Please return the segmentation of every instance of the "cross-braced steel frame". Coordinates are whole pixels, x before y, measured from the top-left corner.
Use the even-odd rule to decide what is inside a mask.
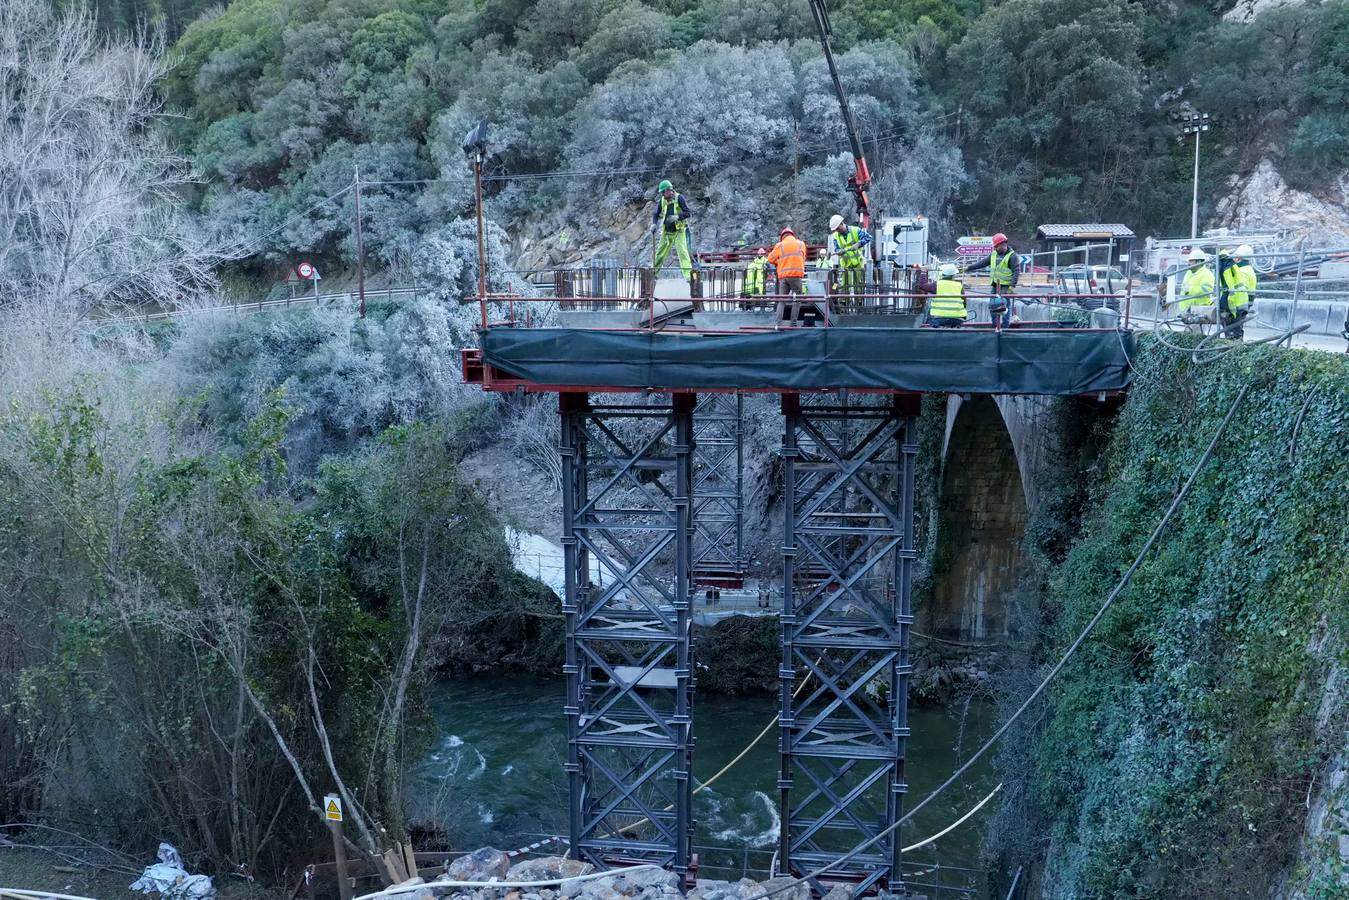
[[[907,692],[911,669],[907,645],[912,618],[910,591],[914,555],[913,523],[916,398],[900,396],[871,400],[871,405],[834,401],[834,405],[803,405],[800,395],[783,395],[784,598],[780,709],[780,857],[789,873],[801,875],[833,862],[858,845],[885,832],[897,820],[906,786]],[[891,832],[820,881],[848,881],[860,891],[877,886],[898,890],[898,836]]]
[[[682,876],[688,869],[691,834],[691,719],[692,685],[690,584],[692,539],[693,395],[677,394],[663,405],[650,400],[624,406],[591,404],[586,394],[564,393],[560,395],[565,575],[566,662],[571,855],[601,866],[624,860],[643,860],[667,866]]]
[[[695,451],[694,456],[694,516],[693,575],[700,582],[738,586],[743,583],[745,567],[743,547],[743,398],[740,394],[709,393],[699,395],[694,414]]]

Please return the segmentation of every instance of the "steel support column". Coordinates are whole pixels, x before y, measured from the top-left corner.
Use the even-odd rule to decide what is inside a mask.
[[[695,443],[694,466],[694,521],[693,568],[694,578],[700,582],[738,587],[743,583],[745,567],[743,541],[743,399],[740,394],[711,393],[699,395],[694,414]]]
[[[906,787],[907,692],[911,669],[907,642],[912,621],[911,596],[916,397],[897,397],[867,401],[874,404],[803,405],[799,394],[783,396],[784,577],[783,652],[780,673],[780,857],[786,871],[798,876],[835,861],[856,846],[880,834],[897,821]],[[878,886],[899,890],[897,836],[891,833],[827,876],[814,889],[827,890],[828,882],[845,881],[862,890]]]
[[[585,394],[560,394],[565,591],[567,704],[571,855],[601,866],[629,860],[656,862],[684,875],[689,861],[691,833],[691,715],[692,685],[690,584],[692,551],[693,395],[675,395],[668,405],[593,406]]]

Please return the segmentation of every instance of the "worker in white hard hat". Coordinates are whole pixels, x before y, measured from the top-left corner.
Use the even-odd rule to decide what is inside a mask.
[[[1211,306],[1214,302],[1215,277],[1211,268],[1207,265],[1208,257],[1200,248],[1196,247],[1189,252],[1187,259],[1189,266],[1183,277],[1179,293],[1179,308],[1182,320],[1193,316],[1192,309],[1201,306]]]
[[[862,291],[865,280],[865,255],[864,248],[872,242],[871,234],[855,225],[847,225],[843,216],[834,214],[829,221],[828,251],[838,270],[836,280],[840,293],[857,294]]]
[[[1222,280],[1222,289],[1219,300],[1220,323],[1226,336],[1239,340],[1244,337],[1243,320],[1250,315],[1257,285],[1257,278],[1251,259],[1254,251],[1249,244],[1242,244],[1235,249],[1225,266],[1220,257],[1220,268]]]
[[[952,263],[946,263],[940,267],[938,280],[936,281],[934,294],[929,304],[926,324],[932,327],[960,327],[968,317],[962,283],[957,278],[958,268]]]

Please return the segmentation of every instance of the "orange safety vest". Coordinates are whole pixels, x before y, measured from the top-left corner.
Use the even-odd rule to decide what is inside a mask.
[[[767,261],[775,266],[778,278],[804,277],[807,248],[805,243],[796,237],[788,235],[775,245],[769,255]]]

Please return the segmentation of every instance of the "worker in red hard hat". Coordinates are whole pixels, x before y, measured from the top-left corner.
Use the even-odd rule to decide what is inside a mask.
[[[780,240],[769,252],[766,262],[775,267],[778,294],[804,295],[804,283],[807,248],[806,244],[795,236],[793,229],[785,226],[780,233]],[[793,302],[790,306],[787,317],[791,321],[795,321],[800,315],[800,302]]]
[[[995,329],[1000,330],[1011,325],[1013,313],[1011,297],[1018,281],[1018,264],[1017,255],[1005,234],[1000,232],[992,237],[993,249],[989,257],[966,267],[967,272],[988,268],[991,287],[991,296],[989,300],[990,317]]]

